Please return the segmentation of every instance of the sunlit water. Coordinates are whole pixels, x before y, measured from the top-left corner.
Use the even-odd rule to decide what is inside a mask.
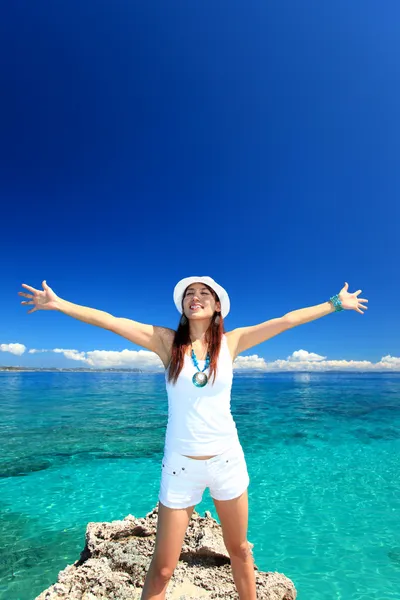
[[[249,492],[250,510],[248,539],[254,543],[254,558],[260,570],[282,572],[294,581],[300,600],[400,600],[400,374],[294,374],[235,375],[231,404],[251,477]],[[156,505],[167,414],[167,401],[162,374],[68,373],[4,373],[0,373],[0,600],[30,600],[55,581],[60,570],[77,559],[84,545],[86,522],[119,519],[129,514],[142,517]],[[207,489],[197,510],[217,515]]]

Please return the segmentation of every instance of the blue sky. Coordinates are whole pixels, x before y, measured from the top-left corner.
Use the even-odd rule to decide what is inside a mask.
[[[111,333],[74,320],[59,313],[41,311],[28,315],[17,294],[23,282],[39,288],[43,279],[64,299],[140,321],[176,328],[179,317],[172,300],[173,287],[181,277],[209,274],[229,291],[232,309],[225,322],[227,330],[281,316],[289,311],[323,302],[340,290],[345,281],[369,300],[369,309],[363,316],[351,310],[331,315],[286,332],[244,353],[236,368],[286,369],[377,368],[400,370],[399,249],[400,41],[398,34],[399,2],[356,1],[251,2],[134,2],[130,0],[53,2],[23,0],[6,5],[0,25],[2,141],[0,167],[2,286],[0,304],[0,365],[43,366],[83,366],[87,365],[160,366],[159,359]]]

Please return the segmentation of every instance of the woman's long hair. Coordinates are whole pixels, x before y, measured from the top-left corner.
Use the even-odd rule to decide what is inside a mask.
[[[191,344],[189,332],[189,321],[186,317],[186,322],[183,326],[180,320],[178,327],[175,333],[171,354],[171,360],[169,364],[168,375],[168,382],[175,384],[184,365],[184,357],[187,349]],[[208,351],[210,355],[209,380],[213,375],[213,383],[215,382],[217,367],[217,362],[220,350],[222,337],[225,332],[223,316],[220,314],[215,311],[205,335],[205,340],[208,346]],[[219,298],[215,291],[208,286],[206,286],[210,291],[217,302],[219,302]],[[219,315],[219,323],[214,322],[218,313]],[[182,299],[182,303],[186,293],[186,289]]]

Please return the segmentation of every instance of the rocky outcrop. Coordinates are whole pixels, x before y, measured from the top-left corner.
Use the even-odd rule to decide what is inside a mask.
[[[156,508],[143,518],[136,518],[129,514],[124,520],[114,521],[110,523],[89,523],[86,532],[86,545],[81,554],[80,559],[60,572],[56,583],[39,595],[35,600],[139,600],[146,575],[154,548],[158,512]],[[179,561],[167,591],[167,600],[195,600],[203,598],[232,600],[238,597],[232,576],[229,557],[223,541],[221,527],[207,510],[203,518],[194,510],[186,533]],[[255,572],[257,587],[257,597],[261,600],[296,600],[296,592],[293,582],[282,574],[274,572],[260,572],[255,565]]]

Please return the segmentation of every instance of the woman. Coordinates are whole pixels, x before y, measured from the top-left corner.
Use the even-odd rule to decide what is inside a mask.
[[[256,600],[256,589],[253,557],[247,541],[249,477],[244,456],[230,408],[232,377],[232,364],[238,354],[284,331],[336,311],[352,309],[362,314],[368,300],[358,298],[361,290],[349,294],[347,282],[339,294],[322,304],[290,312],[279,318],[272,319],[254,326],[238,328],[225,333],[224,320],[230,309],[229,297],[225,289],[208,276],[182,278],[175,287],[173,296],[176,307],[182,315],[177,330],[144,324],[94,309],[77,305],[62,299],[43,281],[43,291],[21,284],[32,293],[18,292],[29,300],[20,303],[34,306],[28,313],[38,310],[57,310],[77,319],[112,331],[156,353],[164,364],[168,399],[169,413],[161,471],[157,531],[155,548],[142,593],[142,600],[160,600],[165,598],[166,590],[178,561],[186,530],[194,508],[201,501],[204,488],[209,487],[221,524],[225,545],[230,556],[233,576],[240,600]]]

